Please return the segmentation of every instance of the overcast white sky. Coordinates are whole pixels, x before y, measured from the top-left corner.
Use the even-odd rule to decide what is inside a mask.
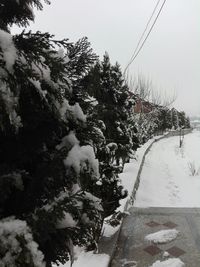
[[[177,99],[174,105],[180,110],[185,110],[189,115],[200,114],[200,49],[200,0],[167,0],[163,10],[152,32],[140,54],[130,68],[130,74],[135,75],[141,73],[151,80],[156,87],[173,95],[174,89],[177,94]],[[126,65],[130,58],[157,0],[52,0],[51,6],[45,5],[43,12],[36,12],[35,24],[31,24],[31,28],[35,30],[48,31],[56,35],[57,38],[69,38],[72,42],[84,36],[88,37],[96,53],[102,57],[106,50],[109,54],[112,62],[118,61],[123,69]]]

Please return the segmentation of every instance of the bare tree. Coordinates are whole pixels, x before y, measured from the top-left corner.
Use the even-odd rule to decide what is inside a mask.
[[[140,74],[139,73],[136,77],[130,76],[128,72],[125,79],[125,81],[131,91],[139,98],[144,101],[147,101],[156,106],[169,107],[173,104],[177,97],[177,95],[175,91],[171,95],[165,90],[166,91],[156,89],[153,84],[151,79],[150,78],[146,78],[144,75]]]

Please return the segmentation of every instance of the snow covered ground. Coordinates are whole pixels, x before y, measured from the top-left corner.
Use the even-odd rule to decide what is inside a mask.
[[[154,144],[151,150],[147,155],[141,176],[141,180],[134,205],[136,207],[200,207],[200,199],[199,195],[200,189],[200,131],[194,131],[184,137],[183,147],[179,148],[179,136],[164,139]]]
[[[199,196],[200,188],[200,172],[198,175],[197,173],[200,166],[200,132],[194,132],[184,137],[183,147],[179,149],[179,136],[164,139],[155,143],[147,155],[141,176],[141,180],[134,205],[137,207],[157,207],[161,206],[166,207],[200,207],[200,200]],[[126,203],[132,192],[140,164],[145,151],[154,140],[155,139],[151,139],[139,149],[136,154],[137,160],[133,160],[129,163],[125,165],[124,172],[120,176],[124,188],[128,190],[128,197],[121,201],[121,206],[119,210],[123,211]],[[93,254],[92,252],[86,253],[82,251],[78,255],[78,259],[74,262],[73,267],[90,267],[95,265],[95,267],[104,267],[108,266],[109,260],[109,256],[105,254]],[[151,267],[163,266],[178,267],[184,266],[184,263],[179,259],[168,259],[162,262],[156,261]],[[114,228],[104,224],[103,234],[108,237],[115,233],[118,229],[118,227]],[[191,169],[193,166],[196,170],[196,175],[192,176]],[[64,265],[60,265],[60,267],[70,267],[70,262],[68,262]],[[166,233],[159,233],[159,238],[164,238],[163,235],[166,236]],[[167,232],[167,237],[170,235]]]
[[[125,206],[127,201],[131,195],[137,175],[144,153],[149,146],[154,140],[159,138],[159,136],[156,137],[150,140],[138,149],[136,155],[136,159],[132,159],[130,163],[125,164],[124,171],[120,174],[120,178],[122,183],[124,187],[128,192],[128,194],[127,198],[121,200],[120,202],[121,206],[118,209],[118,211],[124,211]],[[94,254],[91,252],[85,252],[79,248],[76,248],[75,251],[77,258],[78,259],[74,261],[73,267],[94,267],[92,266],[99,267],[107,267],[109,262],[109,255],[103,254]],[[104,224],[102,234],[107,237],[111,236],[118,230],[120,226],[116,227],[112,227],[107,224]],[[59,267],[70,267],[70,262],[67,262],[67,263],[63,265],[59,265]]]
[[[124,188],[124,189],[128,191],[128,196],[124,199],[120,200],[120,207],[116,210],[123,212],[125,209],[126,204],[129,198],[131,197],[135,182],[136,182],[137,175],[142,161],[143,156],[148,147],[153,143],[155,139],[158,139],[162,136],[157,136],[149,140],[137,150],[135,157],[135,159],[130,159],[130,163],[126,163],[124,167],[123,173],[119,174],[121,182]],[[121,226],[113,227],[112,227],[106,224],[104,224],[103,228],[103,232],[102,230],[104,236],[109,237],[113,235],[119,228]]]

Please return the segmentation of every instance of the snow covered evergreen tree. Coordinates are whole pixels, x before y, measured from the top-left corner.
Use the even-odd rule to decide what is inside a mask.
[[[67,40],[55,41],[53,36],[47,33],[24,31],[20,34],[12,36],[9,32],[9,27],[14,23],[25,27],[34,17],[32,10],[33,5],[42,10],[42,3],[38,0],[9,1],[0,0],[0,135],[0,243],[1,265],[6,266],[40,267],[51,266],[53,261],[63,263],[70,258],[73,262],[73,245],[89,245],[93,244],[96,231],[99,231],[102,219],[102,209],[101,200],[94,196],[91,185],[96,183],[99,178],[99,165],[95,155],[90,136],[85,139],[85,135],[80,134],[88,127],[87,119],[75,97],[74,90],[77,78],[84,75],[94,60],[94,55],[88,48],[87,42],[83,40],[76,44],[69,43]]]
[[[179,126],[179,122],[178,111],[174,108],[173,107],[171,111],[172,113],[172,123],[173,127],[175,130],[179,128],[180,124]]]
[[[158,121],[157,125],[158,127],[157,129],[162,133],[168,129],[171,129],[172,127],[171,114],[170,110],[166,107],[164,107],[160,106],[158,109]]]
[[[91,69],[88,75],[83,79],[82,84],[83,88],[85,88],[89,95],[96,99],[96,106],[93,114],[96,119],[96,125],[100,126],[105,138],[103,143],[97,146],[97,157],[100,162],[100,170],[101,184],[98,182],[97,195],[102,198],[102,202],[104,209],[104,216],[106,217],[112,214],[119,205],[119,200],[125,197],[126,193],[120,183],[118,174],[122,171],[123,164],[130,158],[138,146],[138,140],[136,136],[136,131],[133,120],[131,122],[131,115],[133,111],[134,99],[126,86],[125,86],[119,64],[111,65],[108,54],[106,52],[102,62],[97,62]]]

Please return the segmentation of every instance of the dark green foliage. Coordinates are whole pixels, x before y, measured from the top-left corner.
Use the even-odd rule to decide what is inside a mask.
[[[94,197],[92,185],[96,183],[98,176],[98,163],[95,159],[90,134],[86,138],[81,134],[87,128],[93,129],[86,122],[85,116],[75,98],[72,87],[73,77],[77,79],[87,71],[88,67],[94,60],[94,55],[90,49],[87,40],[83,39],[76,44],[70,43],[66,40],[60,41],[53,41],[53,36],[47,33],[39,33],[24,32],[13,37],[13,45],[16,50],[14,65],[8,67],[4,57],[0,57],[0,64],[4,72],[1,71],[0,84],[0,100],[1,104],[0,133],[0,220],[8,219],[15,222],[15,218],[27,223],[30,228],[34,240],[39,246],[39,250],[43,252],[47,267],[53,262],[64,262],[69,259],[69,254],[73,262],[73,245],[82,245],[89,246],[93,244],[96,237],[96,232],[100,232],[102,219],[102,207],[99,199]],[[73,161],[73,149],[81,157],[78,166]],[[43,266],[42,260],[38,266]],[[8,33],[5,37],[10,37]],[[71,220],[72,224],[67,222]],[[32,266],[31,262],[27,263]]]
[[[32,10],[33,6],[40,10],[44,9],[43,8],[43,4],[42,6],[41,0],[0,0],[0,28],[5,30],[8,26],[12,26],[12,24],[16,24],[19,26],[26,26],[30,23],[28,22],[34,20],[34,15]],[[49,4],[51,2],[47,0],[43,1]]]
[[[83,89],[92,97],[97,100],[94,111],[90,115],[92,119],[101,130],[105,137],[102,143],[96,145],[97,151],[96,155],[100,163],[100,178],[101,184],[95,189],[96,195],[102,199],[102,203],[104,210],[104,217],[111,216],[119,205],[119,200],[127,196],[127,193],[120,184],[119,178],[119,174],[123,169],[125,162],[128,162],[133,153],[138,147],[138,141],[135,128],[134,123],[131,119],[131,115],[133,111],[134,101],[134,97],[128,89],[123,80],[119,64],[111,65],[108,54],[106,52],[102,62],[97,62],[91,69],[87,76],[82,80],[81,85]],[[102,127],[97,123],[102,122]]]

